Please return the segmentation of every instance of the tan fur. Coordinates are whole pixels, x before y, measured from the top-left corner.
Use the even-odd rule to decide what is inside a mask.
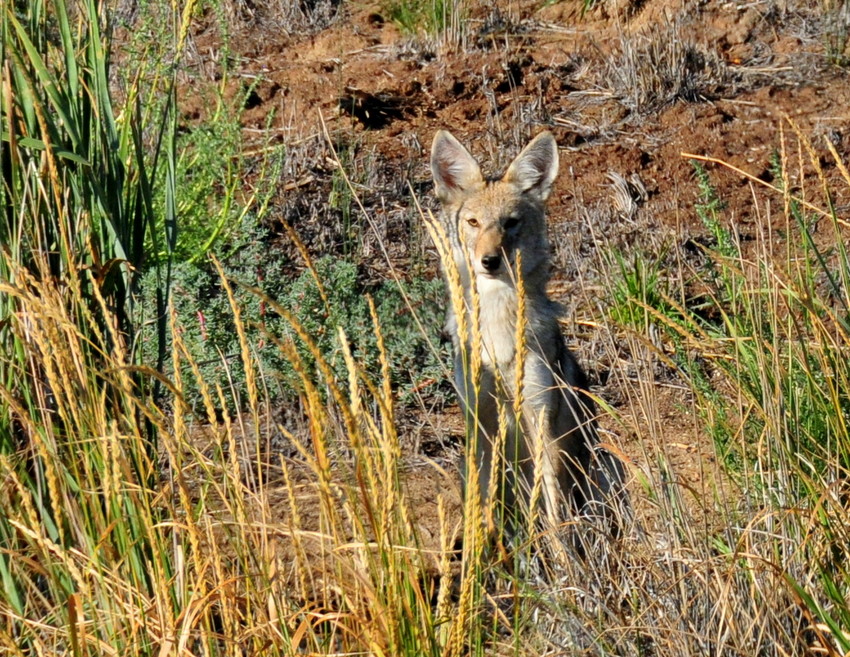
[[[543,132],[527,145],[500,179],[485,181],[476,161],[452,135],[442,130],[435,135],[432,146],[431,167],[437,196],[442,204],[441,218],[450,243],[454,263],[443,263],[443,269],[456,268],[466,295],[467,325],[473,321],[473,283],[478,294],[482,368],[477,388],[461,355],[473,345],[461,343],[457,317],[450,311],[446,328],[453,338],[455,354],[455,382],[468,422],[468,432],[476,444],[481,500],[487,506],[494,466],[493,444],[498,434],[500,409],[507,419],[504,447],[506,470],[503,482],[495,487],[506,509],[513,510],[520,501],[527,507],[534,480],[534,447],[542,440],[541,474],[546,515],[552,523],[558,522],[564,499],[574,511],[599,512],[593,508],[619,489],[621,477],[619,463],[607,454],[600,460],[592,405],[585,392],[585,377],[566,345],[557,321],[558,308],[546,295],[550,264],[544,205],[558,172],[558,150],[551,132]],[[517,346],[518,275],[522,277],[526,302],[525,362],[519,418],[514,413]],[[519,252],[522,271],[516,271]]]

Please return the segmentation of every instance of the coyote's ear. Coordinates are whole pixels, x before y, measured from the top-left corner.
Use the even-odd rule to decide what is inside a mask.
[[[460,142],[447,131],[441,130],[435,134],[432,144],[431,155],[431,169],[437,197],[444,203],[451,202],[458,194],[462,194],[483,179],[477,162]]]
[[[557,176],[559,164],[559,158],[557,145],[552,133],[546,131],[540,134],[527,145],[512,163],[503,177],[503,181],[518,185],[523,192],[532,192],[543,202],[549,195],[554,181]]]

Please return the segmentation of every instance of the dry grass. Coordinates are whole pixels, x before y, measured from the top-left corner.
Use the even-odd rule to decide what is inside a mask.
[[[639,114],[655,111],[677,100],[693,102],[705,100],[715,95],[719,89],[730,81],[725,65],[719,54],[707,50],[687,35],[687,28],[679,20],[660,26],[653,26],[642,32],[632,35],[620,34],[620,52],[610,60],[606,76],[613,92],[628,109]]]

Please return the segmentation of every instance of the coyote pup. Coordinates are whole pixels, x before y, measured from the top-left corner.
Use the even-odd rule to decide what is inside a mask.
[[[620,486],[621,474],[619,462],[598,448],[592,402],[586,393],[586,377],[568,349],[557,320],[558,307],[546,294],[550,262],[544,206],[558,172],[558,150],[553,134],[544,131],[526,146],[500,179],[484,179],[475,159],[449,132],[439,130],[432,143],[431,168],[437,196],[442,205],[441,220],[449,240],[454,263],[441,263],[445,274],[456,268],[464,291],[467,327],[474,322],[471,286],[478,288],[481,370],[477,387],[468,366],[472,338],[467,335],[465,346],[458,332],[458,319],[450,308],[446,327],[454,342],[455,382],[467,421],[468,440],[475,443],[482,508],[486,508],[493,489],[508,515],[529,504],[535,479],[535,458],[542,471],[538,475],[548,521],[558,524],[564,502],[573,513],[606,514],[601,507]],[[518,277],[522,279],[526,303],[525,356],[519,419],[514,412],[516,396]],[[499,414],[506,416],[507,425],[501,441],[503,466],[494,466],[494,444],[499,434]]]

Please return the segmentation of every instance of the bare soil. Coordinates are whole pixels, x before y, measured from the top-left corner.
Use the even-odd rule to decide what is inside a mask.
[[[792,120],[813,142],[827,181],[839,175],[825,145],[828,139],[846,162],[850,156],[850,75],[829,59],[824,36],[832,28],[819,3],[631,0],[603,2],[583,15],[579,1],[549,3],[523,0],[472,9],[465,48],[401,32],[381,5],[349,1],[334,10],[339,13],[325,28],[292,30],[262,9],[234,24],[228,45],[236,66],[227,86],[229,95],[245,94],[244,130],[259,151],[270,129],[274,142],[287,144],[289,157],[272,218],[287,219],[315,255],[337,250],[340,236],[322,223],[334,168],[330,144],[353,153],[359,196],[375,225],[363,224],[362,246],[365,275],[383,277],[391,266],[403,273],[416,268],[437,275],[435,254],[423,235],[410,191],[431,208],[428,151],[434,131],[447,127],[496,174],[529,138],[544,128],[553,131],[561,149],[561,172],[549,204],[555,263],[552,294],[569,309],[568,338],[595,382],[594,392],[617,410],[622,419],[603,418],[603,439],[624,456],[632,473],[669,469],[673,481],[690,491],[695,510],[702,512],[708,532],[717,501],[711,493],[729,485],[722,477],[711,439],[699,430],[693,402],[671,372],[658,365],[644,366],[634,340],[617,344],[600,322],[602,251],[614,249],[661,258],[687,257],[710,240],[694,209],[699,193],[689,153],[722,159],[767,184],[775,184],[772,161]],[[437,546],[436,492],[454,491],[450,513],[459,514],[457,477],[451,466],[458,454],[462,423],[452,406],[432,412],[412,412],[399,420],[410,461],[409,486],[420,513],[426,545]],[[181,96],[182,120],[189,125],[204,121],[208,109],[209,63],[221,50],[222,36],[211,16],[199,18]],[[719,166],[706,165],[740,240],[753,240],[767,228],[754,182]],[[801,194],[820,189],[815,170],[806,165],[807,177],[794,183]],[[634,487],[638,513],[651,513],[651,506]],[[849,198],[836,198],[839,216],[847,216]],[[630,183],[625,185],[612,183],[612,173]],[[778,237],[783,226],[770,226]]]

